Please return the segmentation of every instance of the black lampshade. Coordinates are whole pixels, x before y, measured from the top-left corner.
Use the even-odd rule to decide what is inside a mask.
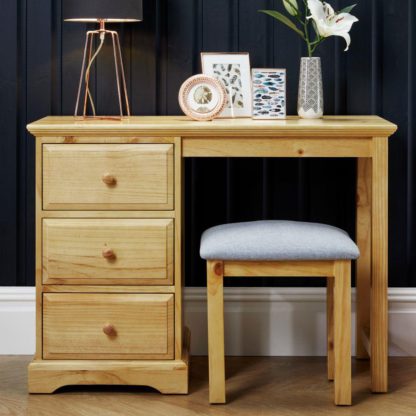
[[[111,22],[141,21],[143,16],[142,9],[142,0],[63,0],[63,16],[65,20],[80,21],[97,21],[101,19],[104,19]]]

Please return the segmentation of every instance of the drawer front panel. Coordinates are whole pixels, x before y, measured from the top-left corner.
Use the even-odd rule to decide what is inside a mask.
[[[166,285],[173,284],[174,264],[174,219],[92,219],[82,218],[76,219],[44,218],[43,223],[43,284],[108,284],[155,285]]]
[[[170,294],[56,294],[48,293],[43,295],[43,359],[174,359],[174,295]]]
[[[173,170],[173,144],[43,144],[43,209],[49,210],[170,210],[174,209],[173,198],[174,177]]]

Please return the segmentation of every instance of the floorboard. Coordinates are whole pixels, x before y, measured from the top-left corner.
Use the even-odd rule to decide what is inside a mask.
[[[123,415],[148,416],[234,415],[243,416],[265,416],[269,415],[288,416],[325,416],[330,415],[347,416],[399,416],[416,415],[416,358],[390,358],[390,394],[371,394],[369,390],[370,382],[368,361],[353,361],[353,407],[335,407],[332,403],[332,383],[326,381],[325,357],[230,357],[226,359],[228,405],[208,405],[207,357],[192,357],[191,368],[190,394],[185,396],[162,395],[152,389],[143,387],[109,387],[105,386],[81,387],[66,387],[52,395],[28,395],[26,388],[27,366],[31,357],[13,356],[1,356],[0,361],[0,415],[67,416],[117,416]]]

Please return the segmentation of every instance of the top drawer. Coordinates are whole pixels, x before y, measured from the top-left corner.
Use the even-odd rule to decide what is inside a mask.
[[[173,144],[43,144],[43,209],[48,210],[169,210],[174,209],[173,202],[174,175],[173,170]]]

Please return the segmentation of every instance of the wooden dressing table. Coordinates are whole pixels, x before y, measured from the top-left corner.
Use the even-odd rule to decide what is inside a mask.
[[[388,138],[398,127],[376,116],[331,116],[316,120],[300,120],[292,116],[286,120],[256,121],[249,119],[221,119],[210,122],[195,122],[183,117],[134,117],[121,121],[79,121],[69,117],[46,117],[29,125],[28,129],[36,138],[36,234],[37,344],[35,357],[29,368],[29,392],[47,393],[67,384],[127,384],[149,385],[165,393],[188,393],[188,375],[189,331],[184,327],[182,298],[183,276],[182,270],[184,173],[183,157],[353,157],[358,159],[356,240],[361,252],[357,265],[357,358],[371,358],[372,392],[386,392],[388,388],[388,302],[387,298],[388,278]]]

